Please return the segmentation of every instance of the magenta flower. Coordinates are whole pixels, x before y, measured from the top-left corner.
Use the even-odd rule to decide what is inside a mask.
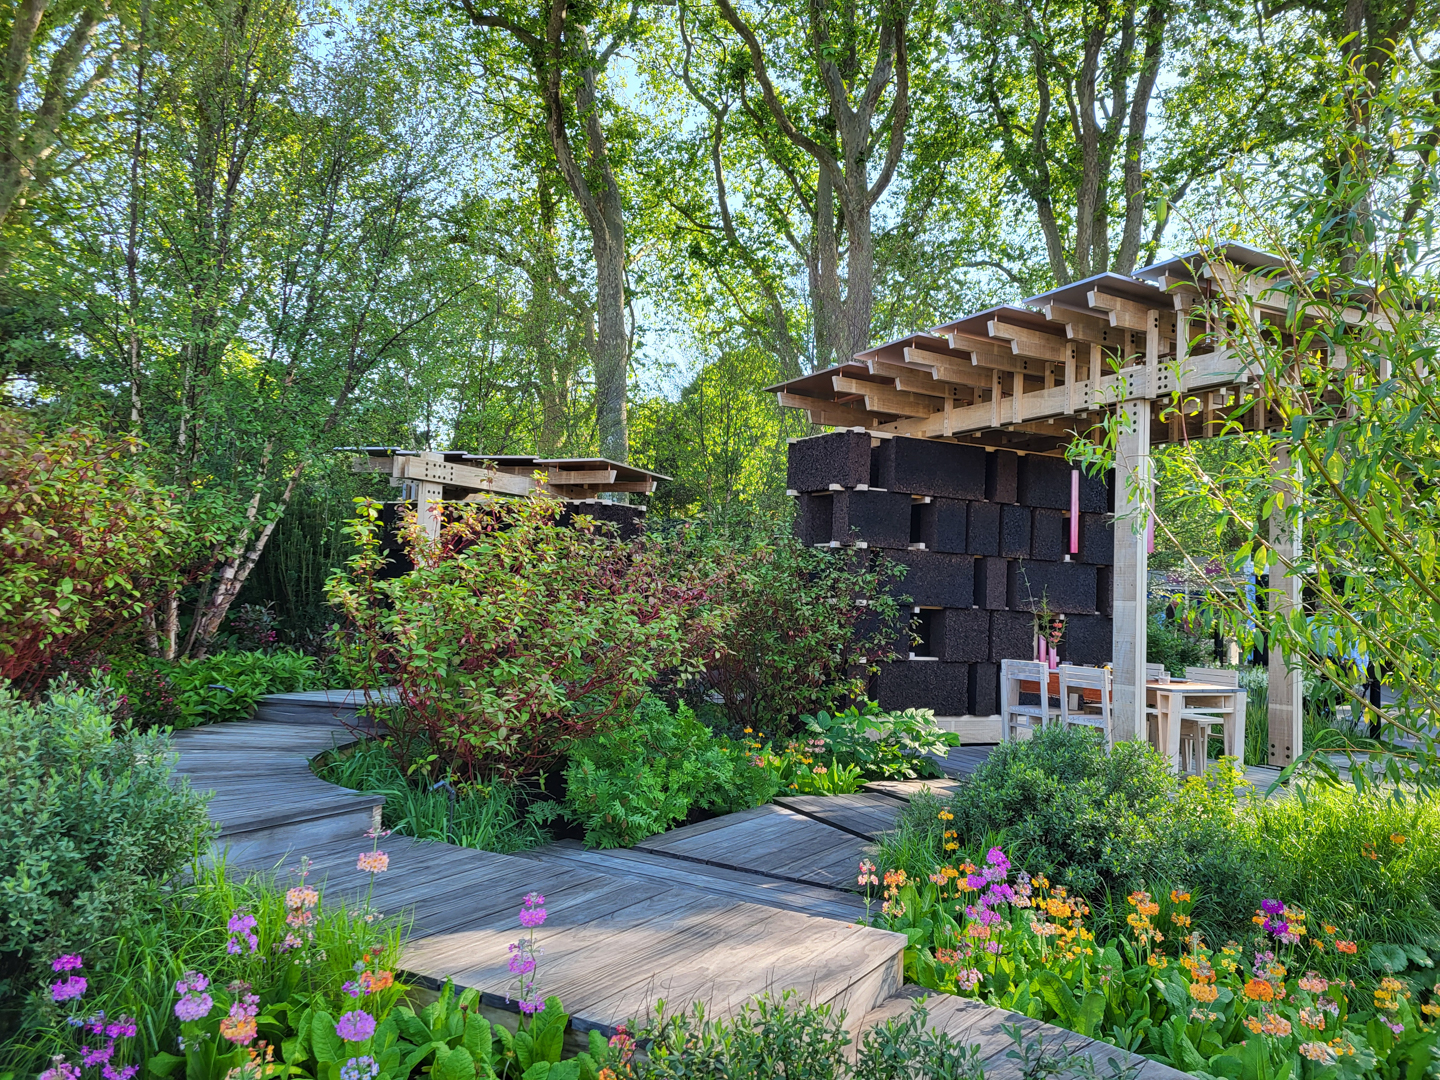
[[[91,1067],[109,1062],[114,1053],[115,1045],[113,1040],[109,1040],[105,1045],[93,1050],[87,1046],[81,1046],[82,1066]]]
[[[255,953],[258,948],[258,939],[254,932],[257,922],[255,917],[242,908],[235,911],[230,916],[227,927],[232,936],[227,943],[227,952],[232,955],[238,955],[243,951],[242,942],[247,945],[250,953]]]
[[[532,1015],[543,1010],[543,1003],[538,999],[522,1000],[517,1003],[520,1011],[527,1015]]]
[[[62,1002],[80,998],[87,990],[87,980],[82,976],[69,975],[64,979],[51,985],[51,995],[54,1002]]]
[[[131,1065],[118,1069],[107,1063],[102,1069],[103,1080],[132,1080],[138,1071],[138,1065]]]
[[[546,911],[542,908],[522,908],[518,916],[521,927],[532,928],[537,927],[543,924],[546,918]]]
[[[1283,913],[1284,909],[1284,903],[1278,900],[1264,899],[1261,906],[1265,914],[1270,915],[1278,915]]]
[[[349,1042],[362,1042],[370,1038],[374,1034],[376,1027],[376,1021],[371,1015],[362,1010],[354,1010],[341,1016],[336,1026],[336,1033],[342,1039]]]
[[[106,1026],[106,1035],[111,1038],[119,1038],[134,1037],[137,1033],[137,1024],[134,1018],[122,1016],[117,1020]]]
[[[83,965],[82,956],[78,954],[67,954],[57,957],[52,963],[52,970],[57,973],[80,969]]]

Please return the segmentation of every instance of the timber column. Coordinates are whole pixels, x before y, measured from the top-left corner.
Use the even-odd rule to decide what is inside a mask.
[[[1302,608],[1300,579],[1293,570],[1301,554],[1301,526],[1298,514],[1299,464],[1293,463],[1287,446],[1276,445],[1272,461],[1272,488],[1275,498],[1269,522],[1270,554],[1268,561],[1272,622],[1288,621]],[[1299,664],[1290,665],[1271,633],[1268,643],[1268,764],[1282,768],[1292,763],[1302,752],[1303,732],[1303,673]]]
[[[1146,694],[1145,662],[1147,649],[1148,577],[1147,526],[1151,507],[1150,400],[1133,399],[1120,405],[1121,429],[1118,433],[1114,493],[1115,502],[1112,649],[1113,684],[1112,715],[1116,740],[1145,740],[1146,734],[1145,714]]]

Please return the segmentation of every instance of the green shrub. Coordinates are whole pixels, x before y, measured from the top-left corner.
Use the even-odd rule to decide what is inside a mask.
[[[712,734],[683,702],[672,712],[658,697],[646,696],[627,723],[574,745],[565,774],[567,788],[562,814],[584,827],[586,843],[593,847],[627,847],[684,819],[693,807],[724,814],[767,802],[781,786],[777,774],[742,745]]]
[[[404,835],[500,853],[511,853],[548,843],[550,836],[524,811],[514,789],[503,783],[483,784],[452,781],[422,768],[407,776],[386,740],[366,739],[345,750],[316,760],[315,772],[324,780],[350,789],[385,795],[383,826]],[[428,755],[410,754],[410,758],[422,758]]]
[[[857,559],[854,549],[808,549],[790,533],[788,524],[707,521],[683,526],[670,545],[673,573],[703,579],[715,621],[712,644],[705,654],[704,683],[717,694],[734,731],[747,727],[779,734],[791,732],[799,715],[832,708],[836,702],[864,694],[864,670],[893,657],[910,619],[908,608],[902,611],[892,592],[903,571],[886,558]]]
[[[1146,655],[1147,662],[1162,664],[1169,673],[1176,675],[1182,674],[1187,666],[1214,666],[1213,640],[1210,636],[1189,632],[1172,619],[1165,619],[1152,612],[1148,623]]]
[[[0,687],[0,885],[0,996],[9,1012],[38,977],[41,964],[60,952],[88,948],[132,927],[154,901],[158,891],[206,840],[209,831],[203,798],[173,782],[167,743],[162,736],[112,731],[112,717],[105,696],[61,682],[39,704],[31,704]]]
[[[1162,758],[1146,743],[1120,742],[1107,754],[1102,738],[1090,729],[1051,726],[1028,741],[1001,744],[953,797],[950,807],[963,845],[972,849],[998,832],[1004,836],[1007,852],[1030,873],[1042,873],[1093,899],[1101,899],[1107,889],[1123,894],[1142,883],[1156,889],[1162,880],[1192,888],[1205,900],[1198,917],[1209,924],[1247,919],[1258,902],[1253,847],[1236,827],[1238,811],[1232,785],[1199,780],[1181,785]],[[934,866],[905,868],[913,874],[928,875]]]
[[[172,723],[178,729],[209,723],[250,719],[258,699],[269,694],[322,689],[326,683],[315,660],[303,653],[285,648],[267,652],[221,652],[203,658],[174,661],[141,657],[111,673],[107,681],[123,696],[136,725],[146,727]],[[168,687],[168,697],[157,688],[157,683]]]

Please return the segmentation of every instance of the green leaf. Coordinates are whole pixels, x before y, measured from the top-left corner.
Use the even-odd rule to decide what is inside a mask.
[[[310,1037],[312,1053],[317,1063],[325,1064],[341,1060],[343,1055],[343,1045],[336,1031],[336,1022],[325,1010],[316,1010],[312,1017],[310,1027]]]
[[[153,1075],[164,1078],[170,1076],[177,1068],[185,1063],[185,1059],[165,1052],[158,1052],[147,1061],[147,1070]]]
[[[431,1074],[432,1080],[475,1080],[476,1072],[474,1059],[465,1047],[461,1046],[449,1050],[443,1056],[438,1058]]]

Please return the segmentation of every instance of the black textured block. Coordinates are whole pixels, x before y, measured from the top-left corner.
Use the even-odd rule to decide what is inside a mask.
[[[1113,567],[1108,565],[1099,565],[1097,569],[1097,589],[1096,610],[1101,614],[1107,617],[1113,617],[1113,590],[1114,586]]]
[[[910,708],[929,709],[942,716],[959,716],[968,714],[970,664],[922,660],[900,662],[881,665],[877,684],[879,705],[887,709],[901,709]]]
[[[1071,465],[1062,458],[1027,453],[1020,461],[1018,468],[1018,500],[1022,505],[1064,510],[1069,509],[1071,501]]]
[[[868,432],[842,431],[800,439],[788,445],[787,488],[801,492],[827,491],[832,483],[847,488],[870,484],[870,437]]]
[[[999,712],[998,688],[999,678],[999,668],[997,664],[989,663],[978,663],[970,665],[969,680],[969,703],[972,716],[990,716]]]
[[[1071,557],[1077,561],[1106,566],[1114,565],[1115,525],[1110,515],[1084,513],[1080,515],[1078,552]]]
[[[1019,455],[1012,451],[998,450],[986,454],[986,480],[985,499],[990,502],[1007,503],[1016,503],[1018,498],[1017,488]]]
[[[981,608],[950,608],[935,613],[932,619],[932,631],[934,635],[934,654],[946,661],[967,663],[988,661],[990,648],[990,614]]]
[[[832,506],[832,496],[826,495],[800,494],[796,499],[795,516],[792,523],[793,532],[800,541],[807,546],[828,543],[831,538]]]
[[[1025,558],[1031,555],[1031,510],[1017,505],[1002,505],[1000,514],[999,555],[1006,558]]]
[[[1043,561],[1060,561],[1068,551],[1068,522],[1062,511],[1050,509],[1036,509],[1032,511],[1033,519],[1031,550],[1032,558]]]
[[[1079,492],[1079,509],[1085,513],[1103,513],[1112,512],[1110,488],[1113,484],[1114,470],[1107,470],[1101,477],[1090,477],[1082,468],[1080,477]]]
[[[1097,568],[1090,564],[1031,561],[1010,563],[1008,579],[1008,608],[1014,611],[1037,611],[1043,603],[1054,613],[1094,614],[1097,595]]]
[[[1083,513],[1080,518],[1078,559],[1082,562],[1105,565],[1114,565],[1114,527],[1108,515]]]
[[[967,553],[968,502],[944,498],[934,498],[930,503],[918,505],[919,525],[918,541],[924,543],[927,550],[951,553]]]
[[[980,556],[996,556],[1000,554],[1000,505],[986,502],[971,502],[969,506],[967,538],[967,549],[970,554]]]
[[[1102,615],[1076,615],[1067,616],[1060,651],[1063,658],[1068,663],[1093,666],[1101,666],[1112,661],[1112,619]]]
[[[1035,658],[1035,631],[1034,618],[1029,612],[995,611],[990,613],[991,624],[990,633],[990,651],[989,660],[997,663],[1004,659],[1030,660]]]
[[[909,568],[903,579],[891,586],[891,591],[898,595],[909,595],[914,605],[930,607],[963,607],[974,594],[974,559],[967,555],[922,551],[907,551],[894,553],[895,561]]]
[[[599,523],[598,532],[626,541],[633,539],[643,533],[645,528],[645,507],[594,500],[568,503],[558,520],[558,524],[569,525],[577,516],[586,515]]]
[[[975,560],[975,572],[974,604],[983,609],[992,610],[1003,609],[1007,606],[1008,592],[1008,560],[997,558],[981,558]]]
[[[979,447],[935,440],[903,437],[882,440],[879,450],[879,486],[889,490],[915,494],[974,500],[984,498],[986,452]]]
[[[831,538],[844,544],[863,542],[873,547],[905,549],[909,546],[912,501],[908,495],[885,491],[861,490],[847,490],[833,493],[829,497],[833,503]]]

